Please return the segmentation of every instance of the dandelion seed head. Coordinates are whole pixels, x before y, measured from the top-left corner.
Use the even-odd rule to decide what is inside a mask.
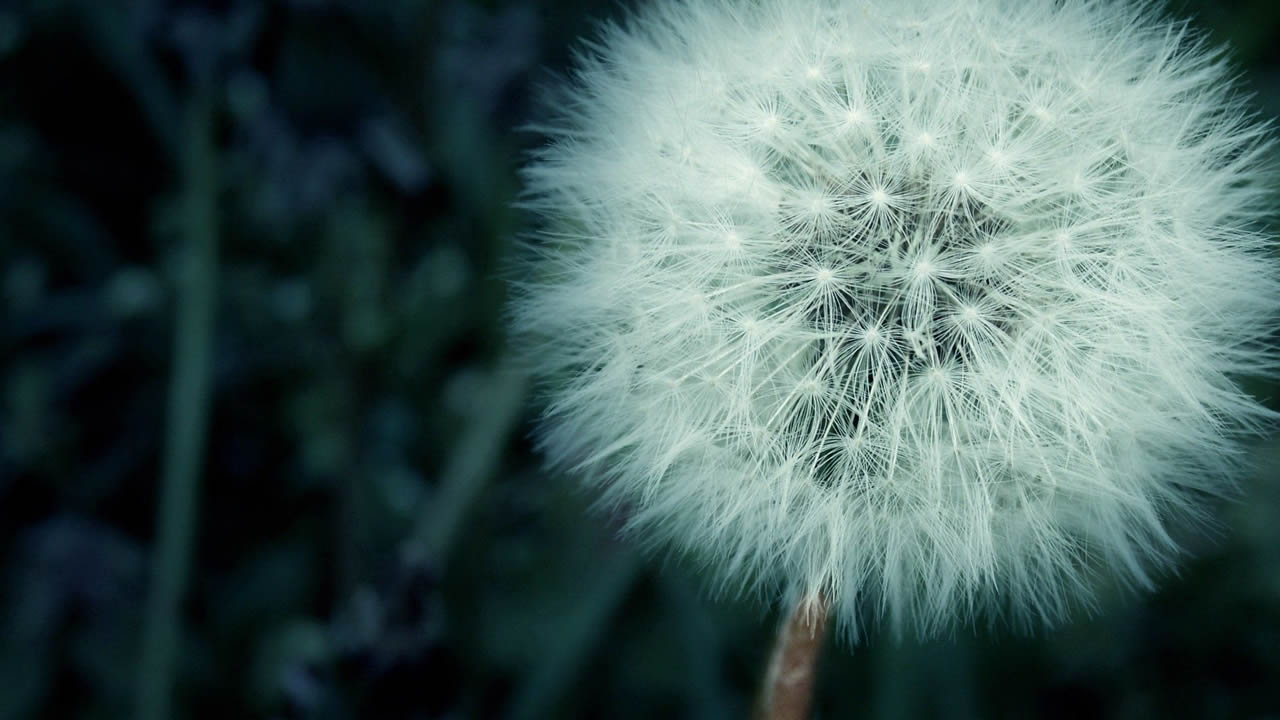
[[[823,590],[846,632],[881,618],[926,636],[957,622],[998,615],[1025,624],[1056,621],[1091,599],[1100,574],[1143,588],[1177,556],[1171,529],[1204,516],[1204,498],[1226,493],[1239,473],[1242,438],[1274,418],[1236,384],[1242,374],[1270,374],[1277,358],[1268,344],[1280,298],[1272,240],[1263,233],[1271,140],[1233,90],[1223,53],[1142,2],[897,0],[659,0],[622,25],[607,25],[548,104],[547,143],[525,165],[523,207],[540,217],[542,230],[527,240],[512,308],[513,322],[544,395],[538,439],[549,459],[597,488],[604,503],[626,509],[627,530],[647,545],[675,548],[702,562],[716,583],[772,596]]]

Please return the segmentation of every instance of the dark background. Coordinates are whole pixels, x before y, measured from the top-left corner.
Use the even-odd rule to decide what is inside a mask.
[[[530,446],[527,387],[505,369],[501,260],[528,220],[510,210],[520,153],[539,139],[513,130],[536,113],[535,85],[567,62],[571,40],[623,6],[590,0],[303,0],[219,2],[32,0],[0,3],[0,573],[0,718],[131,718],[138,690],[163,681],[139,666],[165,484],[185,462],[200,471],[188,518],[169,510],[193,543],[190,558],[161,572],[187,574],[173,682],[173,718],[741,718],[747,715],[776,621],[776,610],[751,598],[713,597],[677,558],[637,556],[568,479],[546,474]],[[1278,718],[1280,707],[1280,440],[1262,440],[1251,450],[1258,466],[1239,501],[1222,504],[1218,532],[1187,539],[1191,555],[1155,594],[1105,591],[1094,616],[1029,636],[979,626],[924,645],[872,633],[860,647],[828,644],[818,691],[818,717],[1127,717]],[[1172,7],[1230,45],[1263,114],[1280,116],[1280,7],[1271,2],[1181,1]],[[212,325],[185,311],[202,282],[211,287]],[[1251,378],[1247,387],[1277,408],[1278,385]],[[190,392],[206,359],[211,393]]]

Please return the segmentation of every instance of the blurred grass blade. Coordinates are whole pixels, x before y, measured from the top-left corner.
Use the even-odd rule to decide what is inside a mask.
[[[212,104],[209,92],[195,93],[188,111],[182,161],[184,188],[181,243],[176,292],[176,315],[166,441],[156,539],[138,679],[137,710],[138,720],[167,720],[171,717],[172,687],[180,637],[180,609],[188,575],[197,511],[199,472],[204,451],[210,379],[210,360],[216,296],[217,268],[216,156],[212,135]]]
[[[473,413],[470,422],[443,469],[437,491],[431,499],[429,508],[422,512],[406,546],[406,561],[410,564],[445,559],[464,519],[503,456],[503,446],[519,420],[525,397],[526,376],[519,370],[506,363],[495,370],[482,397],[477,400],[480,411]]]
[[[546,646],[540,660],[511,706],[510,720],[534,720],[548,716],[555,704],[580,676],[582,667],[600,643],[606,639],[605,629],[618,610],[638,576],[640,567],[639,559],[629,550],[618,546],[612,553],[602,558],[597,571],[582,592],[578,606],[562,615],[557,641]]]

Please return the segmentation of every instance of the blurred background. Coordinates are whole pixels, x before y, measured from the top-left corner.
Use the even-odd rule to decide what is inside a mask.
[[[521,152],[540,140],[515,129],[533,117],[537,84],[567,65],[572,39],[626,7],[615,0],[135,0],[8,0],[0,11],[0,718],[746,718],[777,621],[776,609],[749,598],[713,597],[679,558],[637,556],[571,481],[545,472],[530,445],[527,387],[505,364],[501,259],[528,221],[511,210]],[[1029,636],[981,626],[926,645],[873,633],[858,647],[826,646],[815,716],[872,718],[1165,717],[1280,719],[1280,439],[1258,441],[1243,501],[1222,504],[1218,532],[1186,539],[1192,555],[1156,594],[1104,593],[1095,616]],[[1171,6],[1229,44],[1264,114],[1280,117],[1280,5],[1181,0]],[[1278,385],[1246,378],[1249,389],[1280,409]]]

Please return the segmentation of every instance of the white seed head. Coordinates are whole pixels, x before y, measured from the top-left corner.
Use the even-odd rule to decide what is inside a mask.
[[[528,240],[513,307],[514,323],[545,393],[540,443],[553,462],[576,471],[625,514],[636,537],[700,558],[720,584],[772,594],[824,591],[850,635],[864,618],[887,618],[925,633],[981,615],[1050,622],[1089,600],[1099,572],[1142,587],[1176,554],[1171,528],[1203,516],[1203,499],[1226,492],[1238,474],[1242,435],[1273,418],[1235,383],[1235,377],[1272,372],[1276,358],[1267,343],[1280,293],[1261,219],[1267,210],[1267,134],[1233,93],[1222,54],[1141,3],[1048,0],[659,0],[623,26],[607,25],[553,101],[544,130],[553,140],[526,165],[524,205],[542,217],[543,231]]]

